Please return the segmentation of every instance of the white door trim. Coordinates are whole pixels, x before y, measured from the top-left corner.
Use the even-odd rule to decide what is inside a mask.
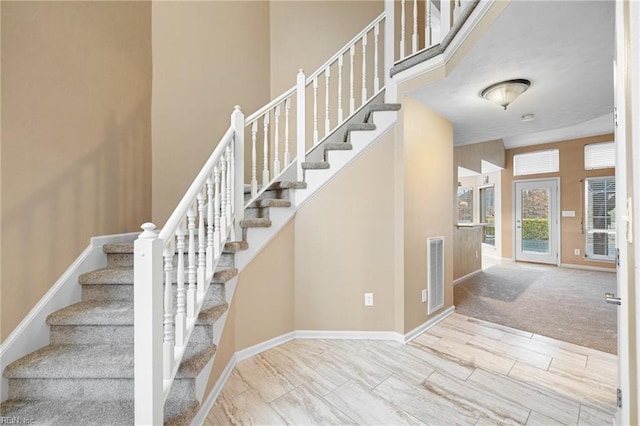
[[[516,193],[517,184],[522,183],[545,182],[555,182],[556,186],[556,198],[552,204],[552,212],[555,216],[555,228],[556,232],[555,241],[552,241],[551,250],[555,249],[556,260],[554,264],[559,267],[561,263],[560,255],[561,251],[561,224],[560,215],[561,205],[560,207],[561,194],[560,177],[551,177],[547,178],[522,179],[514,180],[512,184],[512,232],[512,242],[513,246],[512,255],[512,260],[517,261],[517,243],[516,220],[517,196],[517,191]]]

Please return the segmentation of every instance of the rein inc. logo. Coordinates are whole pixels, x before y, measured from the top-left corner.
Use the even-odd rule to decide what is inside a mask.
[[[14,425],[29,424],[36,424],[37,422],[32,418],[20,417],[0,416],[0,424],[10,424]]]

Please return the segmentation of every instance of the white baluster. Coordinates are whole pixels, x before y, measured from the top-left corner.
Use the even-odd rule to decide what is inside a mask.
[[[379,31],[380,33],[379,23],[374,26],[374,94],[378,93],[380,87],[379,82]]]
[[[353,114],[355,110],[355,106],[354,85],[354,65],[355,47],[353,44],[350,48],[350,114]]]
[[[400,49],[400,60],[404,59],[405,55],[405,35],[406,31],[405,24],[406,19],[405,4],[406,0],[401,0],[401,26]]]
[[[431,47],[433,40],[432,32],[433,34],[432,25],[432,0],[426,0],[425,11],[425,47]]]
[[[343,57],[341,54],[338,59],[338,125],[342,124],[343,118],[343,85],[342,81],[343,67]]]
[[[302,181],[304,178],[304,172],[302,169],[302,164],[306,159],[306,95],[305,91],[306,85],[306,81],[303,69],[300,69],[297,75],[296,84],[296,99],[297,109],[296,118],[297,116],[296,155],[297,162],[296,171],[296,177],[298,181]]]
[[[317,77],[314,77],[313,82],[313,136],[314,146],[317,144],[319,135],[318,134],[318,101],[317,97],[318,81]]]
[[[227,213],[226,215],[227,207],[227,184],[228,186],[227,177],[227,162],[224,160],[224,154],[220,160],[221,168],[221,177],[220,192],[221,196],[220,215],[220,233],[221,239],[225,239],[228,224],[227,223]]]
[[[325,130],[324,137],[328,136],[330,129],[330,115],[329,98],[330,76],[330,65],[325,68]]]
[[[412,53],[416,53],[418,49],[418,13],[417,0],[413,0],[413,26],[412,31],[413,29],[412,38]]]
[[[227,166],[226,170],[227,172],[226,187],[227,191],[226,198],[226,210],[222,213],[226,215],[226,222],[227,226],[232,226],[232,205],[233,201],[232,194],[232,172],[231,149],[230,145],[227,145],[224,156]],[[223,230],[222,238],[226,238],[228,231],[225,227]]]
[[[367,38],[367,34],[365,33],[362,38],[362,105],[366,104],[367,98],[366,72],[366,60],[367,42],[368,44]]]
[[[268,136],[270,120],[269,115],[269,111],[267,111],[263,118],[264,141],[263,142],[263,186],[266,188],[269,182],[269,162],[268,158],[269,148],[269,140]]]
[[[174,345],[173,314],[172,274],[173,268],[173,245],[171,241],[165,249],[163,253],[164,259],[165,284],[164,301],[163,342],[163,375],[165,379],[170,378],[172,371],[174,360]]]
[[[252,123],[252,151],[251,180],[251,198],[255,197],[257,194],[257,156],[256,151],[257,131],[258,133],[257,126],[257,120]]]
[[[205,293],[207,288],[205,284],[206,258],[206,247],[205,224],[205,198],[201,190],[197,195],[198,217],[198,263],[197,278],[198,294],[201,295]]]
[[[196,252],[195,243],[195,231],[196,227],[195,222],[195,211],[192,205],[189,209],[187,215],[187,225],[189,238],[188,243],[188,283],[189,283],[187,291],[187,317],[190,319],[195,319],[196,312],[196,292],[197,270]]]
[[[206,271],[208,277],[213,271],[213,264],[214,258],[217,258],[214,246],[215,237],[214,236],[215,229],[214,228],[214,184],[210,173],[206,181],[207,203],[207,235],[206,262],[207,266]]]
[[[280,166],[281,168],[279,157],[279,131],[280,109],[280,103],[275,108],[275,130],[274,143],[275,147],[274,154],[275,159],[274,160],[274,177],[279,175],[280,171]]]
[[[186,298],[185,277],[184,256],[185,240],[183,223],[181,223],[176,231],[177,245],[177,310],[175,319],[176,339],[176,347],[183,347],[186,343]]]
[[[214,198],[214,233],[213,237],[214,251],[214,258],[218,258],[220,255],[221,242],[220,221],[221,199],[220,191],[221,181],[221,174],[219,165],[214,166],[214,189],[215,193]]]
[[[290,102],[290,98],[285,99],[285,142],[284,163],[286,168],[291,161],[290,157],[289,144],[289,124]]]

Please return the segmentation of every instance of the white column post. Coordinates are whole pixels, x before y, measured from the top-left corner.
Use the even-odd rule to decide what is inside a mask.
[[[384,35],[384,64],[383,68],[385,91],[385,102],[391,103],[396,101],[395,89],[390,75],[390,71],[394,64],[395,60],[395,4],[394,0],[384,0],[385,10]]]
[[[155,225],[151,223],[146,223],[141,227],[144,231],[134,243],[134,369],[135,425],[163,424],[163,381],[162,371],[163,307],[163,256],[162,241],[158,239],[155,230]]]
[[[236,238],[241,238],[242,234],[242,230],[240,224],[244,217],[244,142],[245,118],[239,106],[236,106],[231,116],[231,125],[234,129],[235,134],[234,139],[234,171],[235,175],[234,184],[235,182],[234,195],[235,198],[234,203],[234,233]]]
[[[304,177],[303,175],[302,164],[305,160],[306,156],[306,145],[305,141],[306,135],[306,118],[305,111],[306,107],[305,84],[305,76],[304,71],[300,69],[297,75],[297,150],[296,154],[297,160],[297,180],[302,182]]]

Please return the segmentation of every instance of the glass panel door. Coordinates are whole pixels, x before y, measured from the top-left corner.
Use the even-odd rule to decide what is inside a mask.
[[[541,181],[534,181],[516,182],[515,187],[516,194],[515,229],[515,248],[516,260],[542,263],[557,264],[558,260],[557,255],[557,180],[543,180]]]

